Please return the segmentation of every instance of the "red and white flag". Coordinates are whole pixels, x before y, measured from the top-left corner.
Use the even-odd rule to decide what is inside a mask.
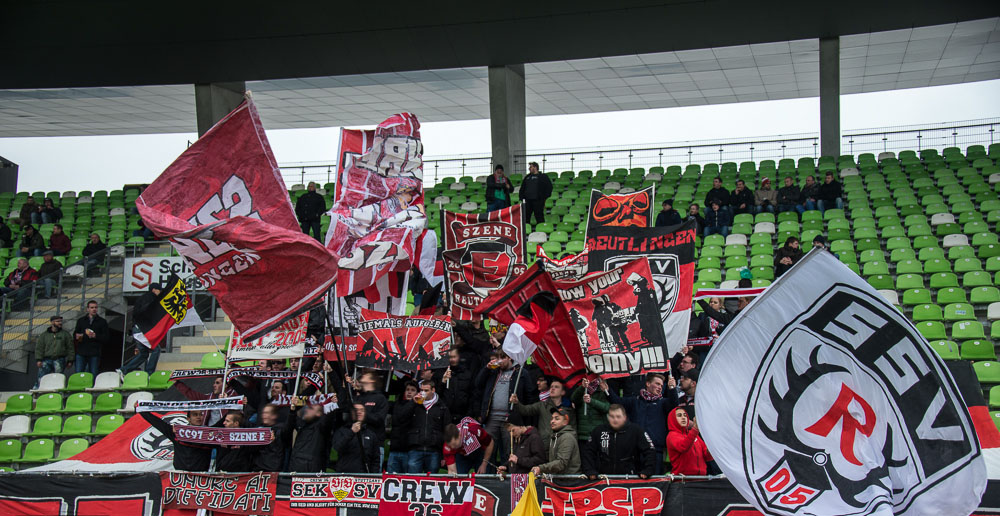
[[[523,365],[530,356],[534,353],[549,327],[551,322],[553,313],[559,301],[552,292],[545,291],[536,294],[518,309],[518,316],[510,326],[503,343],[502,349],[516,364]]]
[[[310,307],[336,279],[337,257],[301,231],[253,102],[246,100],[187,149],[137,199],[136,204],[145,225],[161,238],[167,238],[192,266],[199,281],[213,293],[236,327],[249,339],[255,338]]]

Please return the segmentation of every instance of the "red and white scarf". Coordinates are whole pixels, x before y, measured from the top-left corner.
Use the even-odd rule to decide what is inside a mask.
[[[656,401],[662,398],[662,394],[653,394],[649,392],[645,389],[640,389],[640,395],[644,400],[649,401]]]

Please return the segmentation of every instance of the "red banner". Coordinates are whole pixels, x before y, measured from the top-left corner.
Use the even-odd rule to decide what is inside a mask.
[[[669,371],[669,364],[659,307],[648,261],[644,256],[609,271],[594,273],[574,281],[556,282],[563,303],[586,355],[586,362],[589,370],[604,377],[618,377],[657,371]]]
[[[217,298],[221,307],[245,336],[251,340],[307,308],[334,282],[338,259],[300,230],[277,166],[253,103],[245,101],[183,152],[137,200],[136,204],[144,222],[158,237],[168,238],[181,255],[194,267],[196,276]]]
[[[443,225],[443,256],[452,318],[458,320],[470,320],[474,318],[474,311],[490,293],[500,288],[525,271],[525,235],[521,205],[481,214],[470,214],[442,211]]]
[[[335,184],[334,202],[342,198],[342,191],[347,182],[345,172],[349,169],[353,167],[354,160],[370,150],[374,139],[375,134],[375,130],[345,129],[341,129],[341,133],[337,175],[337,180]]]
[[[337,294],[344,296],[367,289],[388,272],[406,272],[417,262],[414,250],[417,238],[428,225],[423,211],[422,162],[423,150],[417,117],[407,112],[390,116],[375,129],[370,148],[349,160],[341,160],[346,165],[337,187],[337,197],[330,213],[332,220],[326,238],[326,247],[340,258]]]
[[[264,473],[237,475],[217,475],[182,472],[164,472],[160,473],[163,488],[162,501],[164,509],[207,509],[216,513],[265,516],[272,513],[278,475],[274,473]]]
[[[542,268],[556,281],[578,279],[588,273],[589,256],[589,252],[586,248],[578,254],[566,256],[562,259],[558,259],[548,256],[540,244],[537,248],[537,259],[541,264]]]
[[[446,516],[470,516],[472,511],[475,487],[475,478],[453,478],[383,475],[382,480],[382,491],[378,509],[379,516],[419,516],[423,515]]]
[[[614,226],[623,227],[649,227],[653,221],[653,208],[654,188],[650,186],[642,190],[630,193],[620,194],[605,194],[596,189],[591,192],[590,210],[587,228]]]
[[[571,323],[564,303],[559,303],[554,311],[549,328],[532,357],[545,374],[564,379],[571,388],[581,379],[586,369],[584,357],[574,327]],[[498,322],[509,326],[517,317],[516,310],[535,294],[542,291],[557,292],[556,284],[546,272],[542,270],[536,262],[522,274],[514,278],[502,288],[495,291],[474,309],[477,316],[487,315]]]
[[[355,361],[358,347],[358,337],[354,336],[346,336],[348,337],[326,335],[324,342],[323,353],[324,359],[328,361]]]
[[[337,476],[292,477],[289,498],[290,508],[323,508],[378,509],[382,483],[382,479],[378,477],[363,477]]]
[[[386,370],[413,371],[448,367],[448,354],[452,340],[452,325],[451,318],[447,316],[419,316],[401,317],[362,309],[362,320],[360,324],[358,340],[363,344],[356,358],[356,366]]]

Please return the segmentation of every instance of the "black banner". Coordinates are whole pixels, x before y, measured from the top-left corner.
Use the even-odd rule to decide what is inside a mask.
[[[112,476],[90,475],[47,475],[23,473],[10,474],[0,474],[0,515],[16,515],[109,516],[156,516],[160,515],[161,495],[161,483],[158,473],[121,474]]]

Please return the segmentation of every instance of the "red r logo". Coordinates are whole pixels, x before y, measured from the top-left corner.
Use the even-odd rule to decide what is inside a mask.
[[[872,434],[876,421],[876,417],[873,409],[864,399],[843,383],[840,394],[827,413],[818,421],[806,429],[808,432],[825,437],[833,430],[839,420],[843,420],[840,442],[841,452],[847,461],[858,466],[863,465],[856,457],[854,453],[854,442],[858,432],[867,437]],[[849,404],[853,401],[857,401],[864,413],[864,423],[859,421],[849,412]]]

